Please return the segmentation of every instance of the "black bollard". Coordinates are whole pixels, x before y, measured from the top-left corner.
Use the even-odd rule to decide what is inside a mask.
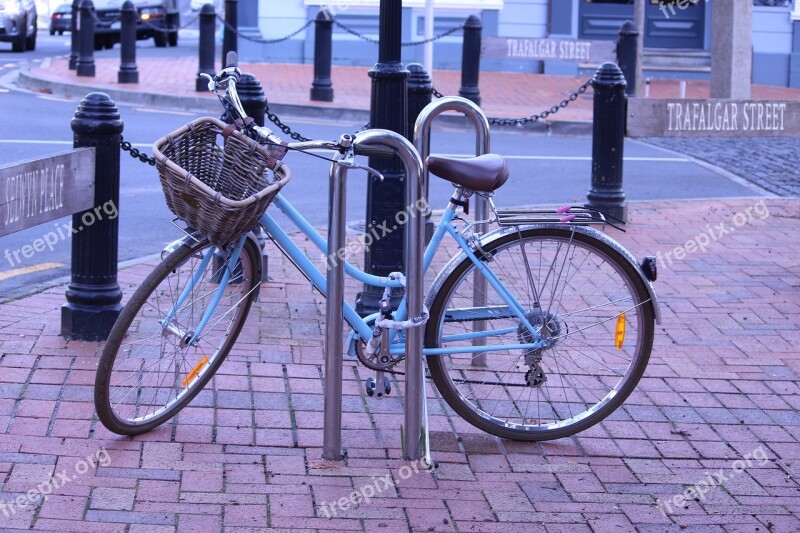
[[[225,0],[224,7],[224,18],[226,22],[223,33],[223,44],[221,60],[223,70],[226,66],[226,59],[229,51],[238,52],[238,0]]]
[[[630,21],[626,21],[620,29],[616,52],[618,64],[623,73],[625,79],[627,83],[626,94],[631,97],[635,96],[637,81],[636,77],[637,65],[637,42],[639,37],[639,33],[634,23]]]
[[[322,101],[331,102],[334,98],[334,92],[331,77],[332,51],[332,26],[333,22],[329,13],[323,8],[316,17],[315,22],[314,65],[314,77],[310,93],[310,99],[313,101]]]
[[[61,319],[61,335],[68,339],[99,341],[106,339],[122,308],[121,301],[122,293],[117,281],[119,193],[120,185],[120,143],[123,126],[116,104],[105,94],[95,92],[87,95],[80,104],[71,123],[74,136],[74,147],[95,147],[95,178],[94,209],[72,215],[71,280],[66,291],[66,303],[62,306]]]
[[[77,76],[90,77],[95,77],[95,63],[93,55],[94,51],[94,7],[91,0],[82,0],[80,6],[79,18],[80,30],[80,46],[79,57],[76,66]]]
[[[431,78],[424,69],[423,65],[416,63],[412,63],[407,66],[409,73],[407,91],[408,89],[408,121],[407,138],[413,143],[415,123],[422,110],[432,101],[433,89]],[[433,236],[434,226],[429,212],[426,217],[425,228],[425,233],[426,245]],[[428,181],[426,181],[423,193],[427,200],[429,193]]]
[[[248,116],[253,118],[256,124],[260,126],[264,126],[266,102],[266,97],[261,84],[255,76],[249,73],[243,73],[239,81],[236,85],[237,91],[244,110]]]
[[[196,78],[196,91],[201,92],[208,91],[208,81],[200,75],[205,74],[214,75],[216,71],[214,67],[215,43],[216,16],[213,5],[209,4],[204,4],[200,12],[199,19],[199,63],[198,74]]]
[[[138,69],[136,63],[136,24],[137,12],[135,7],[131,0],[126,0],[123,5],[120,12],[121,24],[121,61],[118,73],[118,83],[138,83],[139,77]]]
[[[69,60],[68,66],[70,70],[75,70],[79,56],[79,32],[78,27],[79,7],[82,0],[72,0],[71,10],[70,35],[71,40]]]
[[[625,95],[626,81],[620,68],[615,63],[605,63],[597,71],[593,80],[594,98],[593,116],[592,169],[591,188],[587,195],[588,202],[586,205],[611,215],[623,221],[627,221],[627,207],[623,190],[623,153],[625,134],[627,100]]]
[[[479,86],[482,24],[480,18],[475,15],[470,15],[465,22],[463,33],[462,58],[462,66],[461,87],[458,94],[480,106],[481,100]]]
[[[404,167],[397,157],[391,160],[369,157],[369,166],[381,172],[386,180],[381,182],[371,174],[367,181],[366,234],[373,228],[381,234],[381,238],[372,243],[365,251],[365,272],[384,277],[393,271],[404,272],[404,260],[405,232],[403,227],[396,224],[397,214],[406,210]],[[409,74],[401,62],[402,0],[381,0],[379,14],[379,62],[368,72],[371,79],[370,124],[373,128],[387,129],[408,137],[407,79]],[[378,311],[383,292],[382,288],[365,285],[363,291],[356,296],[356,311],[363,316]],[[396,307],[403,295],[403,290],[394,290],[390,303]],[[388,234],[383,228],[389,228]]]

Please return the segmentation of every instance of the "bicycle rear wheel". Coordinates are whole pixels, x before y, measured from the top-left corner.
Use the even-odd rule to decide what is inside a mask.
[[[102,353],[95,382],[95,406],[100,420],[110,431],[125,435],[134,435],[148,431],[173,417],[201,391],[224,361],[240,332],[257,291],[260,254],[256,245],[247,238],[238,263],[216,308],[197,342],[188,342],[215,295],[227,266],[227,256],[211,257],[204,271],[170,321],[165,325],[166,318],[199,268],[205,254],[213,254],[219,250],[206,241],[181,246],[156,267],[134,293],[113,327]]]
[[[626,257],[604,241],[563,226],[508,232],[483,245],[483,260],[524,310],[524,316],[550,345],[540,349],[518,348],[535,340],[529,330],[488,282],[485,291],[474,286],[475,265],[466,257],[450,272],[431,300],[431,316],[426,329],[426,348],[452,348],[453,354],[427,356],[432,379],[449,406],[471,424],[494,435],[515,440],[535,441],[561,438],[586,429],[612,413],[633,390],[645,370],[653,343],[654,315],[647,287]],[[476,351],[476,346],[487,346],[491,351]]]

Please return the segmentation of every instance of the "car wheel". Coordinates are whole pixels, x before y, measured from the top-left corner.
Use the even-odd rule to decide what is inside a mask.
[[[58,33],[60,36],[64,34],[64,30],[59,30]]]
[[[49,30],[49,34],[52,36],[55,35],[56,32],[57,31],[52,28]],[[60,31],[59,34],[61,33]]]
[[[33,33],[26,38],[26,42],[25,46],[28,51],[34,51],[36,47],[36,41],[38,29],[38,26],[35,22],[33,28]]]
[[[167,46],[167,38],[166,34],[159,31],[153,36],[154,40],[155,46],[159,48],[162,48]]]

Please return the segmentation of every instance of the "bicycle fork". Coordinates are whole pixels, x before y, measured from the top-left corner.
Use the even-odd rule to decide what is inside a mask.
[[[183,331],[172,321],[180,310],[188,297],[193,292],[195,285],[199,282],[207,268],[217,247],[210,247],[206,252],[201,262],[174,305],[167,314],[160,322],[165,336],[171,334],[181,339],[181,346],[197,346],[204,329],[217,307],[227,287],[241,254],[247,235],[242,235],[229,256],[221,279],[210,304],[206,309],[199,323],[194,331]]]

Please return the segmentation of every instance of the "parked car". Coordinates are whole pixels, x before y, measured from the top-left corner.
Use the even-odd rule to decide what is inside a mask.
[[[37,12],[34,0],[0,0],[0,42],[12,42],[12,51],[17,52],[23,52],[27,49],[33,51],[36,46],[37,24]]]
[[[180,25],[180,16],[177,0],[133,0],[137,13],[137,40],[153,38],[157,47],[177,46],[178,38],[177,30]],[[120,41],[120,9],[124,0],[94,0],[96,18],[95,23],[95,49],[110,48],[116,43]],[[171,32],[164,32],[165,28],[175,30]]]
[[[65,31],[71,31],[72,12],[72,8],[71,4],[60,4],[53,12],[51,16],[49,31],[50,35],[57,33],[62,36]]]

